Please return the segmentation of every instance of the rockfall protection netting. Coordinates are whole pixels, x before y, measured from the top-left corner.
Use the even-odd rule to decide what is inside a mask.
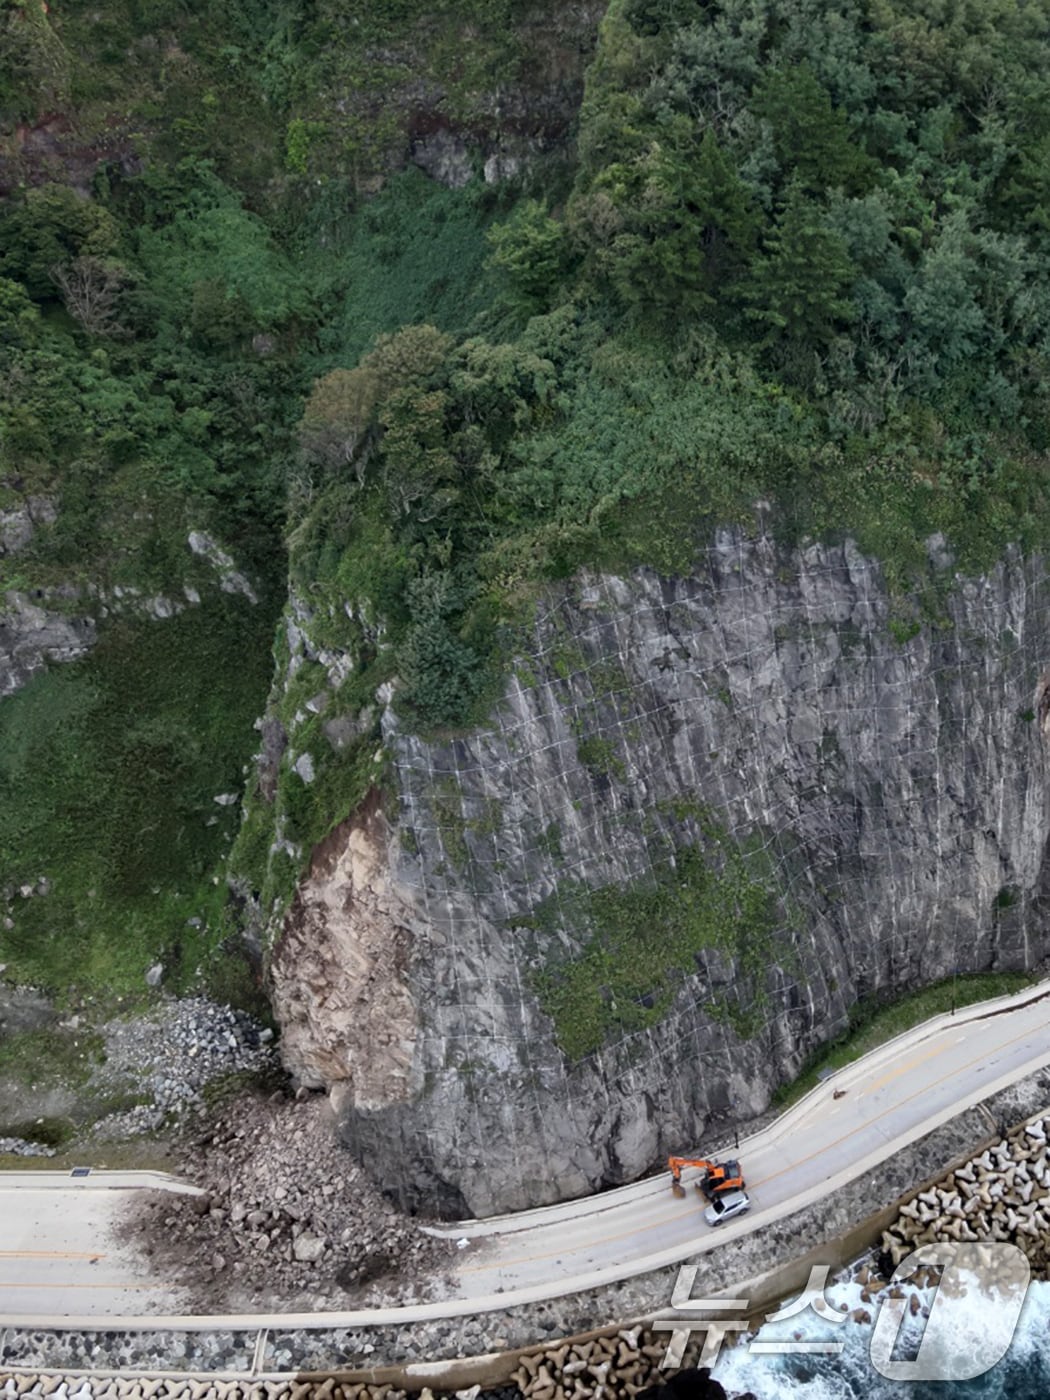
[[[410,981],[420,1020],[410,1104],[352,1110],[347,1134],[407,1195],[478,1213],[517,1208],[628,1179],[665,1152],[696,1148],[702,1134],[763,1109],[775,1084],[796,1072],[806,1053],[844,1028],[861,997],[901,992],[957,972],[1034,966],[1047,950],[1041,900],[1047,824],[1043,696],[1050,643],[1047,577],[1041,560],[1011,556],[980,580],[957,579],[939,543],[931,542],[929,588],[919,611],[895,606],[878,565],[849,544],[790,550],[728,530],[718,535],[690,578],[669,580],[649,571],[579,579],[540,603],[531,640],[486,728],[446,742],[427,742],[386,721],[401,803],[390,878],[413,913]],[[727,937],[692,949],[692,962],[671,970],[653,959],[651,987],[636,966],[622,982],[623,949],[602,954],[603,920],[689,920],[705,880],[730,905],[766,891]],[[572,983],[571,963],[584,960],[588,976]]]

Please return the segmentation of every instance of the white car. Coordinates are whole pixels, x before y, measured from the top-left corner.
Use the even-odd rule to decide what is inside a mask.
[[[704,1217],[709,1225],[716,1226],[748,1211],[751,1204],[749,1196],[743,1190],[736,1190],[716,1197],[704,1212]]]

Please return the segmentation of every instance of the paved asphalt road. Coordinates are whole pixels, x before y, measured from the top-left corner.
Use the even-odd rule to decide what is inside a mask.
[[[164,1283],[153,1277],[140,1256],[119,1241],[119,1224],[126,1211],[131,1192],[142,1188],[171,1189],[182,1186],[163,1173],[106,1171],[73,1178],[68,1172],[40,1170],[0,1174],[0,1322],[25,1314],[57,1317],[67,1313],[94,1317],[168,1310],[172,1303]]]
[[[695,1190],[682,1201],[671,1194],[666,1176],[648,1179],[595,1197],[487,1221],[467,1222],[444,1233],[470,1243],[463,1249],[456,1296],[444,1302],[368,1312],[328,1314],[329,1325],[412,1321],[495,1309],[611,1282],[720,1246],[786,1216],[835,1189],[971,1105],[1050,1062],[1050,983],[1011,997],[942,1016],[897,1038],[824,1082],[767,1129],[742,1142],[739,1151],[753,1203],[751,1213],[715,1230],[706,1226]],[[117,1203],[132,1183],[113,1180],[120,1192],[96,1189],[119,1175],[106,1173],[79,1183],[60,1177],[64,1190],[41,1188],[42,1173],[0,1173],[0,1323],[71,1315],[85,1320],[105,1314],[112,1325],[131,1316],[164,1311],[167,1303],[162,1283],[152,1284],[108,1234]],[[283,1315],[284,1324],[318,1324],[319,1315]],[[239,1326],[259,1325],[264,1319],[243,1318]],[[102,1253],[96,1264],[89,1262],[92,1249]]]
[[[489,1295],[499,1288],[509,1292],[556,1280],[610,1281],[642,1271],[637,1264],[656,1267],[726,1243],[820,1199],[962,1110],[1035,1069],[1050,1064],[1050,987],[1043,986],[1017,997],[940,1018],[893,1041],[823,1083],[766,1130],[740,1143],[739,1154],[753,1206],[748,1214],[715,1229],[703,1222],[701,1197],[692,1189],[680,1200],[669,1189],[669,1176],[652,1178],[592,1199],[464,1226],[456,1234],[472,1242],[461,1272],[461,1291],[467,1296]],[[686,1172],[683,1179],[691,1186],[700,1173]]]

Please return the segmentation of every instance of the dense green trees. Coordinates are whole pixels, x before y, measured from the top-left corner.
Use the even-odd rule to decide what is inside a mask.
[[[608,111],[632,112],[619,149],[582,133],[584,162],[569,218],[591,274],[640,319],[655,310],[672,336],[705,319],[734,335],[752,328],[776,372],[812,389],[814,357],[837,340],[833,363],[823,363],[822,380],[838,393],[866,398],[887,383],[922,397],[952,394],[959,375],[996,386],[972,405],[987,422],[1008,422],[1021,399],[1035,409],[1033,371],[1044,355],[1050,288],[1042,241],[1047,214],[1045,67],[1050,56],[1050,7],[991,0],[957,7],[904,3],[779,6],[768,0],[724,0],[703,6],[640,5],[612,5],[587,104],[599,130]],[[777,346],[789,339],[795,371]],[[718,268],[719,253],[729,250],[731,268]]]
[[[119,226],[111,213],[94,201],[80,198],[70,188],[60,185],[47,185],[27,191],[24,198],[4,211],[0,220],[0,275],[21,281],[29,295],[39,300],[51,299],[56,293],[55,270],[67,267],[78,258],[108,259],[115,254],[120,240]]]
[[[731,306],[738,297],[741,274],[756,249],[760,220],[758,207],[711,130],[694,149],[686,122],[677,120],[633,162],[613,162],[602,170],[588,193],[577,200],[572,211],[573,228],[592,254],[594,270],[610,284],[623,304],[642,320],[653,320],[664,330],[683,320],[711,314]]]
[[[768,346],[784,338],[794,353],[818,346],[831,339],[839,325],[853,318],[853,306],[845,294],[853,279],[854,269],[843,242],[826,224],[819,206],[807,198],[803,184],[791,185],[778,219],[765,238],[763,254],[752,262],[745,290],[749,316],[766,330],[762,342]]]
[[[59,527],[41,533],[21,566],[45,578],[54,570],[152,571],[159,580],[185,547],[185,521],[210,522],[249,552],[272,560],[301,373],[281,339],[311,314],[309,294],[278,253],[267,230],[206,167],[186,167],[175,178],[152,176],[111,191],[108,200],[83,198],[64,186],[42,185],[0,209],[0,474],[77,504],[81,525],[73,531],[72,510],[61,510]],[[135,546],[136,531],[121,525],[126,491],[132,512],[146,499],[157,507],[158,531],[169,543],[151,549],[148,567]],[[269,331],[267,346],[253,350],[253,333]]]
[[[782,179],[787,172],[793,188],[816,200],[833,188],[849,195],[861,195],[877,181],[878,165],[857,142],[850,120],[843,109],[833,105],[828,91],[822,86],[807,61],[796,66],[770,69],[755,86],[749,108],[768,133]]]
[[[0,347],[5,347],[8,351],[27,348],[39,335],[39,313],[22,284],[8,278],[0,277]]]
[[[494,226],[488,235],[492,249],[491,264],[506,280],[512,302],[517,309],[527,314],[545,310],[568,270],[571,254],[568,236],[562,224],[551,218],[538,200],[530,199],[520,204],[509,221]]]
[[[792,0],[611,0],[581,113],[575,180],[545,200],[535,173],[516,186],[445,191],[411,170],[366,203],[353,195],[363,156],[393,137],[382,121],[353,137],[338,113],[321,121],[303,94],[341,57],[313,51],[314,40],[352,22],[376,39],[424,21],[414,2],[371,8],[342,0],[307,20],[265,5],[256,35],[231,18],[230,44],[207,58],[213,11],[185,27],[198,67],[194,93],[169,91],[171,156],[85,200],[57,186],[28,191],[0,213],[0,368],[6,401],[0,449],[24,476],[65,466],[97,524],[99,483],[148,480],[275,554],[284,508],[298,581],[343,616],[341,597],[361,599],[386,628],[402,706],[416,724],[458,724],[483,700],[501,645],[536,579],[592,562],[685,562],[705,522],[743,512],[758,494],[776,497],[797,530],[850,525],[906,570],[924,530],[943,529],[976,554],[1039,524],[1050,421],[1050,0]],[[235,93],[262,86],[274,104],[269,170],[282,169],[283,189],[254,184],[250,201],[224,177],[236,166],[203,75],[209,62],[226,64]],[[476,0],[469,12],[484,26],[508,20],[505,0]],[[430,18],[444,43],[463,15],[444,4]],[[341,142],[344,178],[314,174]],[[184,152],[215,148],[217,164]]]
[[[8,113],[19,119],[32,117],[40,108],[54,110],[69,97],[72,56],[52,27],[45,5],[39,0],[8,0],[0,11],[0,113]]]
[[[335,369],[318,379],[309,395],[299,427],[299,443],[304,457],[309,464],[331,470],[349,465],[357,458],[362,467],[367,460],[366,445],[379,386],[377,376],[366,366],[359,366],[352,370]]]
[[[338,425],[337,452],[356,461],[354,522],[339,548],[383,540],[387,563],[380,567],[405,707],[418,723],[452,724],[470,714],[484,667],[527,580],[593,560],[684,560],[703,519],[740,511],[758,492],[775,495],[796,529],[850,526],[887,557],[897,579],[922,559],[921,536],[939,527],[973,560],[1014,532],[1032,537],[1042,516],[1050,382],[1050,187],[1046,174],[1050,1],[976,0],[948,7],[935,0],[705,0],[612,0],[581,115],[578,178],[564,208],[530,198],[489,232],[490,269],[502,289],[504,342],[444,343],[424,375],[406,365],[377,390],[371,353],[317,383],[301,429],[307,454],[321,452],[321,420]],[[296,534],[316,562],[325,505]]]
[[[555,411],[556,370],[551,362],[522,347],[472,338],[457,346],[451,337],[424,323],[382,336],[353,371],[335,370],[319,377],[307,401],[299,431],[302,452],[324,475],[295,531],[293,569],[304,586],[316,586],[317,563],[334,540],[345,559],[355,554],[364,569],[367,593],[382,607],[396,650],[401,705],[416,722],[429,726],[462,724],[491,684],[497,630],[484,557],[485,547],[506,523],[516,440]]]

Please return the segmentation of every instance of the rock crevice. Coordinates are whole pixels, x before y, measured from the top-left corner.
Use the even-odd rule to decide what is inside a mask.
[[[390,831],[374,792],[355,816],[335,829],[314,853],[310,870],[296,894],[271,963],[275,1011],[283,1027],[282,1048],[285,1064],[303,1086],[330,1089],[334,1105],[343,1110],[375,1112],[408,1100],[421,1087],[416,1056],[417,1010],[407,975],[412,936],[403,902],[388,879]]]

